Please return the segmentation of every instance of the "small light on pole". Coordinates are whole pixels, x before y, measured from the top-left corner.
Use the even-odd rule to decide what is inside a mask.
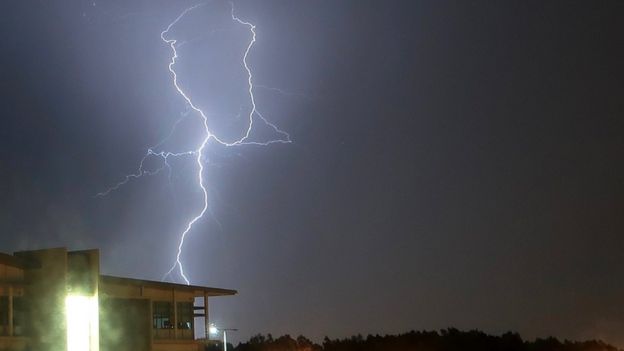
[[[219,331],[223,331],[223,345],[224,351],[227,351],[227,331],[237,331],[237,329],[231,328],[217,328],[214,324],[210,324],[209,331],[211,335],[217,335]]]

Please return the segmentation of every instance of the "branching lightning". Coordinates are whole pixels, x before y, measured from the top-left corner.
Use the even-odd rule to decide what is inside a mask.
[[[163,275],[163,280],[177,268],[180,275],[186,284],[190,284],[181,259],[186,238],[200,219],[204,216],[209,207],[208,193],[203,175],[204,171],[203,157],[208,146],[213,145],[227,147],[232,147],[248,145],[265,146],[276,143],[292,143],[291,138],[289,134],[270,122],[258,111],[254,94],[253,74],[248,62],[248,57],[252,48],[256,42],[256,36],[255,25],[236,16],[234,7],[232,2],[231,17],[233,21],[248,28],[251,35],[251,38],[246,47],[241,63],[247,74],[247,89],[251,107],[248,114],[246,126],[238,139],[228,141],[214,133],[209,126],[207,115],[192,100],[179,83],[177,74],[174,68],[178,60],[177,39],[169,38],[169,32],[183,17],[204,4],[199,4],[186,9],[167,26],[160,34],[160,39],[171,49],[171,57],[167,67],[171,75],[173,87],[194,113],[198,115],[202,122],[204,135],[201,142],[195,149],[182,152],[154,151],[163,144],[164,140],[148,150],[141,160],[135,173],[128,174],[122,180],[105,191],[98,193],[97,196],[105,196],[118,189],[132,180],[145,176],[158,174],[165,169],[172,170],[168,159],[187,156],[193,156],[197,167],[197,181],[202,194],[202,205],[200,211],[189,220],[180,234],[174,262],[169,270]],[[249,140],[257,117],[275,132],[280,138],[263,141]],[[154,157],[159,158],[162,162],[162,166],[153,170],[146,169],[145,164],[146,160]],[[173,127],[171,132],[167,138],[171,136],[175,131],[178,121]]]

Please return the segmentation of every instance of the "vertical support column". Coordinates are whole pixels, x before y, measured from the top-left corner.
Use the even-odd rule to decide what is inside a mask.
[[[177,311],[176,294],[175,288],[172,288],[173,308],[173,321],[174,339],[178,339],[178,321],[177,319],[178,315]]]
[[[146,300],[148,305],[147,309],[149,313],[147,317],[147,321],[149,328],[149,338],[150,350],[154,349],[154,301],[151,301],[153,300],[149,298]],[[141,297],[145,296],[145,293],[143,285],[141,285]]]
[[[14,313],[13,308],[13,287],[11,284],[8,289],[8,335],[13,337],[14,333],[14,324],[13,317]]]
[[[205,339],[208,340],[210,339],[210,334],[209,330],[210,326],[209,319],[208,295],[206,291],[205,290],[203,295],[204,301],[204,313],[205,333]]]

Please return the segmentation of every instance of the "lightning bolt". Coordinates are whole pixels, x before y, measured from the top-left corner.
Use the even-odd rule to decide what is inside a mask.
[[[180,234],[174,263],[164,275],[163,280],[167,278],[177,267],[180,275],[187,285],[191,283],[184,270],[182,255],[186,238],[209,209],[208,193],[203,175],[204,171],[203,157],[208,146],[213,145],[225,147],[235,147],[248,145],[265,146],[277,143],[285,144],[292,143],[290,135],[266,119],[258,110],[254,93],[253,74],[248,62],[248,57],[256,41],[257,34],[255,25],[239,18],[235,13],[235,6],[231,2],[231,17],[233,21],[248,28],[251,37],[244,52],[241,63],[247,74],[247,90],[251,107],[247,117],[248,122],[243,133],[239,138],[229,141],[214,133],[209,126],[207,114],[197,106],[178,82],[178,76],[174,68],[178,60],[177,39],[168,37],[170,30],[190,12],[205,4],[200,4],[190,7],[181,12],[160,34],[160,39],[171,49],[171,57],[167,67],[172,78],[172,84],[176,91],[184,100],[189,108],[201,119],[204,134],[201,142],[195,149],[182,152],[153,151],[163,144],[164,140],[148,150],[141,160],[138,169],[133,173],[126,175],[122,180],[105,191],[98,193],[97,196],[105,196],[118,189],[132,180],[145,176],[154,175],[168,168],[171,173],[171,166],[168,161],[172,158],[187,156],[195,156],[195,162],[197,166],[197,182],[202,194],[202,205],[200,210],[189,220]],[[249,140],[257,117],[281,137],[265,141]],[[146,160],[154,157],[163,161],[160,167],[153,170],[146,169],[144,164]],[[171,132],[166,139],[174,133],[179,120],[173,127]]]

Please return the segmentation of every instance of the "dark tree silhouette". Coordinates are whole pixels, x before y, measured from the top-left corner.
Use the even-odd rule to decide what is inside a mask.
[[[499,336],[489,335],[477,330],[463,331],[453,328],[438,331],[411,331],[407,333],[396,335],[369,335],[365,337],[358,335],[343,339],[330,339],[326,337],[320,346],[303,336],[298,336],[295,340],[288,334],[275,339],[270,335],[255,335],[248,341],[240,344],[233,348],[234,351],[622,351],[611,345],[595,340],[576,342],[566,340],[562,342],[555,338],[537,339],[533,341],[524,341],[518,333],[508,332]],[[219,345],[213,345],[208,351],[219,351],[223,347]]]

